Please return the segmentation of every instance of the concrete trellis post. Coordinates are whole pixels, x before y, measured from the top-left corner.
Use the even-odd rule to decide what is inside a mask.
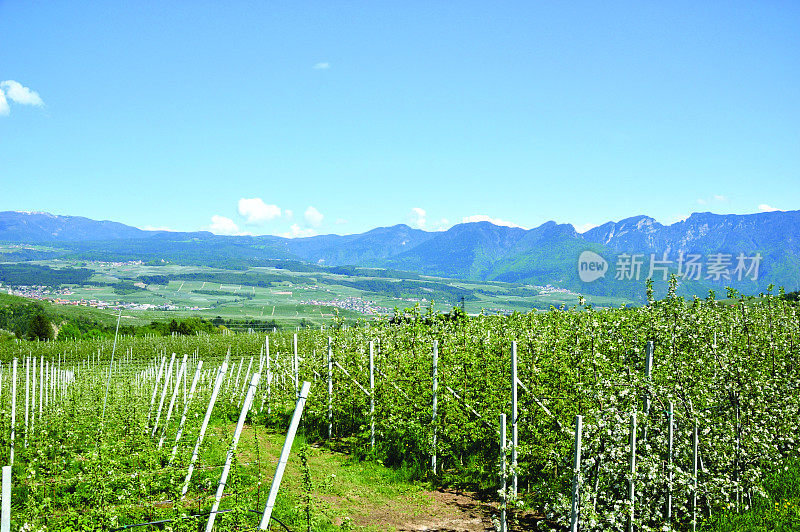
[[[161,377],[164,373],[164,368],[167,363],[167,358],[161,358],[161,364],[158,368],[158,375],[154,384],[153,385],[153,394],[150,398],[150,410],[147,414],[147,422],[150,423],[150,417],[153,413],[153,408],[156,403],[156,395],[158,395],[158,384],[161,380]]]
[[[30,389],[30,358],[26,358],[24,363],[25,363],[26,374],[25,381],[25,411],[24,416],[25,424],[24,443],[27,448],[27,438],[29,427],[29,411]]]
[[[507,490],[506,451],[507,447],[506,430],[507,428],[506,415],[502,413],[500,415],[500,433],[501,443],[500,447],[501,461],[501,495],[500,532],[507,532]]]
[[[293,336],[293,371],[295,392],[296,398],[299,398],[300,391],[299,386],[299,377],[298,354],[298,335],[295,333]]]
[[[241,374],[242,366],[243,368],[244,357],[241,357],[238,367],[237,373],[234,385],[234,393],[238,394],[239,390],[238,386]]]
[[[12,466],[2,466],[2,499],[0,511],[0,532],[10,532],[11,504],[12,470]]]
[[[438,400],[437,396],[438,382],[438,341],[434,339],[433,346],[432,381],[432,426],[433,430],[432,439],[432,447],[431,468],[434,475],[436,474],[437,468],[437,426],[436,424]]]
[[[265,339],[265,352],[266,360],[267,382],[267,393],[266,398],[268,403],[267,406],[267,411],[268,415],[271,414],[271,392],[272,374],[271,369],[270,350],[269,335]],[[262,410],[263,408],[263,402],[262,404]]]
[[[244,389],[247,385],[247,378],[249,375],[252,368],[253,361],[253,357],[250,357],[250,359],[248,367],[245,373],[245,377],[243,383],[242,389],[236,391],[237,400],[245,390]]]
[[[17,381],[18,359],[14,357],[12,364],[11,402],[11,424],[10,447],[10,454],[9,465],[13,466],[14,460],[14,453],[16,430],[16,413],[17,391]]]
[[[518,477],[517,472],[518,450],[518,390],[517,386],[518,380],[518,369],[517,346],[516,341],[512,341],[512,358],[511,362],[512,384],[512,445],[511,452],[513,496],[516,498],[518,494]]]
[[[32,374],[31,383],[31,431],[33,431],[35,425],[36,415],[35,413],[36,409],[36,389],[37,375],[36,371],[37,367],[37,357],[33,357],[32,361],[31,374]]]
[[[159,440],[158,446],[159,450],[163,445],[164,439],[165,441],[168,426],[178,394],[180,390],[182,380],[187,368],[188,355],[184,355],[183,359],[176,378],[174,388],[162,429],[162,434]]]
[[[225,463],[216,492],[215,498],[206,527],[206,532],[212,532],[215,519],[230,470],[231,463],[242,432],[246,416],[250,408],[260,377],[259,373],[254,373],[250,382],[247,393],[235,430],[233,440],[228,450]]]
[[[369,343],[369,365],[370,367],[369,372],[370,394],[370,417],[371,421],[370,444],[371,449],[374,450],[375,436],[375,399],[374,395],[375,391],[374,380],[374,344],[371,340]]]
[[[674,417],[673,403],[670,400],[668,407],[668,482],[667,501],[666,516],[667,522],[671,527],[672,509],[673,472],[673,439]]]
[[[40,367],[39,376],[40,380],[39,387],[39,421],[41,422],[42,417],[43,405],[44,376],[44,357],[40,357]]]
[[[579,514],[579,499],[581,482],[580,478],[581,472],[582,433],[582,416],[576,414],[575,419],[575,429],[573,471],[572,505],[571,510],[571,523],[570,528],[571,532],[578,532]]]
[[[45,399],[46,407],[50,402],[50,391],[52,378],[51,375],[50,361],[47,361],[45,367],[46,371],[45,384]]]
[[[161,413],[165,399],[167,391],[171,376],[176,354],[172,352],[172,357],[170,363],[168,371],[166,371],[160,399],[157,414],[151,434],[152,438],[155,434],[160,418]]]
[[[332,439],[332,430],[333,410],[332,406],[333,390],[333,361],[332,342],[332,338],[328,336],[328,351],[327,355],[328,371],[328,440]]]
[[[634,520],[635,514],[634,510],[635,500],[635,484],[636,462],[636,427],[637,425],[636,414],[635,412],[631,414],[630,443],[629,474],[628,498],[630,506],[629,513],[628,531],[633,532],[634,528]]]
[[[646,379],[649,386],[652,379],[653,351],[653,341],[651,340],[646,343]],[[649,421],[649,416],[651,404],[651,399],[649,391],[645,394],[644,409],[644,413],[645,419],[643,429],[643,434],[642,441],[645,442],[647,441]]]
[[[215,403],[226,374],[228,365],[225,360],[219,368],[212,393],[209,402],[193,452],[182,490],[181,498],[185,495],[188,490],[189,483],[194,469],[194,465],[198,458],[199,454],[199,450],[202,444],[213,409]]]
[[[305,403],[310,391],[311,383],[306,381],[303,385],[298,397],[296,406],[282,450],[273,480],[271,484],[267,501],[259,526],[259,530],[265,530],[269,527],[269,523],[274,506],[291,449],[302,415]]]
[[[698,479],[698,426],[695,420],[693,432],[693,451],[692,474],[692,531],[696,531],[697,521],[697,501]]]

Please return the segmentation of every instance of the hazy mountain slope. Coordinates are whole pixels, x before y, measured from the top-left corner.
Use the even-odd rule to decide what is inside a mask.
[[[436,233],[413,229],[406,225],[400,224],[394,226],[377,228],[361,234],[351,235],[326,235],[288,240],[286,244],[287,251],[307,261],[333,266],[340,265],[380,265],[382,260],[399,255],[435,237]]]
[[[447,231],[436,233],[434,237],[429,239],[410,250],[383,262],[397,269],[415,271],[431,275],[480,279],[484,279],[490,276],[496,263],[507,255],[509,251],[526,233],[525,229],[493,225],[488,222],[475,222],[455,225]]]
[[[0,240],[11,242],[46,242],[69,241],[103,240],[129,238],[142,238],[152,234],[134,227],[111,221],[97,221],[82,217],[53,215],[48,213],[7,211],[0,213]]]
[[[71,250],[72,256],[108,260],[160,260],[238,268],[279,260],[291,260],[327,266],[354,266],[388,268],[438,276],[539,284],[550,284],[589,294],[642,297],[644,281],[652,272],[658,288],[664,288],[664,270],[650,270],[651,258],[666,259],[666,273],[676,273],[682,266],[681,256],[697,255],[705,263],[696,278],[680,281],[683,293],[704,296],[710,288],[721,292],[728,285],[748,294],[763,291],[771,282],[788,290],[800,289],[800,210],[739,215],[696,214],[667,227],[646,216],[637,216],[601,225],[581,235],[571,225],[549,222],[530,230],[494,225],[488,222],[458,224],[444,232],[428,232],[402,225],[378,228],[358,235],[329,235],[292,239],[273,236],[220,236],[205,232],[183,233],[145,231],[113,222],[97,222],[86,218],[35,213],[0,212],[0,242],[56,243],[59,248]],[[589,249],[606,260],[608,268],[603,277],[585,283],[578,276],[578,256]],[[749,258],[760,256],[756,280],[732,273],[740,254]],[[711,276],[707,263],[715,257],[726,260],[728,276]],[[634,275],[624,275],[624,261],[634,255],[640,264]],[[22,260],[10,258],[24,255],[6,254],[6,260]]]

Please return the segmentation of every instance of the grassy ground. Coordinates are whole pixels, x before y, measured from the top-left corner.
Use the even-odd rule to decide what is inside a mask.
[[[753,506],[741,513],[731,512],[713,518],[704,524],[703,529],[718,532],[739,532],[774,531],[787,532],[800,530],[800,460],[785,465],[783,469],[768,477],[765,483],[768,497],[753,500]]]
[[[491,519],[492,506],[474,499],[471,495],[431,490],[430,484],[410,481],[411,472],[400,469],[392,469],[320,446],[308,445],[302,435],[298,434],[289,459],[273,516],[295,531],[328,531],[355,530],[367,532],[413,530],[456,530],[473,531],[484,530]],[[260,465],[241,465],[240,474],[261,480],[259,492],[249,494],[251,505],[256,509],[263,509],[285,435],[260,426],[246,425],[236,454],[239,463]],[[224,457],[223,437],[207,450],[208,456]],[[232,434],[234,427],[217,425],[212,429],[222,435]],[[227,504],[231,506],[236,502],[231,499]],[[302,465],[304,454],[307,466]]]

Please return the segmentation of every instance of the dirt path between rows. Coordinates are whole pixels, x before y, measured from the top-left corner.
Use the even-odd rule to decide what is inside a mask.
[[[481,500],[475,493],[444,489],[427,489],[419,484],[399,480],[387,469],[372,463],[354,460],[346,454],[313,444],[309,449],[309,469],[314,487],[315,513],[327,516],[337,526],[356,531],[371,532],[384,531],[407,532],[488,532],[498,530],[493,523],[499,523],[498,501]],[[282,486],[282,492],[298,495],[301,490],[301,474],[297,453],[291,455]],[[258,439],[270,460],[276,460],[282,441],[281,435],[261,432]],[[252,447],[253,435],[251,426],[246,426],[239,452],[242,463],[255,459]],[[509,527],[510,531],[536,530],[534,515],[525,515],[520,517]]]
[[[368,529],[393,530],[400,532],[422,531],[433,532],[493,532],[499,529],[499,511],[497,503],[487,503],[476,498],[474,494],[447,490],[417,492],[410,498],[403,497],[397,498],[381,506],[365,506],[364,510],[351,518],[351,523],[355,529],[364,528]],[[539,519],[530,512],[517,516],[513,523],[509,522],[509,531],[537,530],[536,523]]]
[[[495,531],[491,518],[499,513],[495,506],[479,501],[470,494],[451,491],[421,491],[410,497],[402,497],[394,500],[390,503],[379,507],[365,508],[365,514],[353,516],[352,523],[355,527],[378,527],[400,531],[459,532],[474,532]]]

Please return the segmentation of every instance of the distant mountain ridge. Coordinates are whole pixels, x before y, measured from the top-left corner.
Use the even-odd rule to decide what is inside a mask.
[[[15,242],[48,242],[94,240],[103,240],[125,238],[144,238],[149,232],[119,223],[110,221],[96,221],[85,217],[56,215],[41,212],[5,211],[0,213],[0,241]]]
[[[0,241],[53,244],[71,250],[72,255],[85,258],[164,260],[214,265],[237,264],[256,264],[272,260],[295,260],[321,265],[389,268],[436,276],[558,286],[589,294],[640,297],[650,261],[656,258],[673,273],[681,269],[683,257],[694,256],[727,262],[728,275],[715,278],[709,264],[700,276],[682,282],[684,292],[696,295],[730,285],[747,293],[762,291],[770,283],[795,291],[800,285],[800,210],[739,215],[696,213],[682,221],[666,226],[645,215],[605,223],[580,235],[572,225],[548,222],[529,230],[480,222],[458,224],[442,232],[428,232],[401,224],[354,235],[328,235],[291,239],[274,236],[220,236],[205,232],[146,231],[112,221],[95,221],[87,218],[40,213],[0,212]],[[608,272],[597,281],[583,282],[578,271],[578,256],[589,249],[608,262]],[[752,258],[759,254],[758,279],[739,279],[735,269],[737,257]],[[620,264],[630,256],[642,263],[635,279],[620,275]],[[663,285],[662,270],[655,270],[654,278]]]

